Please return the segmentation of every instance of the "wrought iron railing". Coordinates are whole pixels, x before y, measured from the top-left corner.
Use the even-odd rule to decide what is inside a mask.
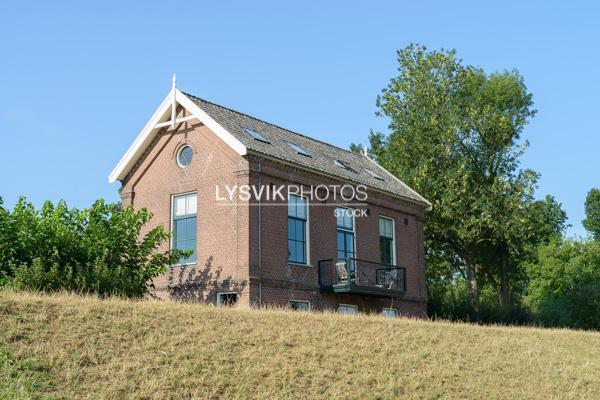
[[[406,291],[406,270],[405,268],[352,258],[340,258],[334,259],[318,260],[318,272],[319,286],[324,289],[346,288],[349,292],[353,288],[366,288],[396,291]]]

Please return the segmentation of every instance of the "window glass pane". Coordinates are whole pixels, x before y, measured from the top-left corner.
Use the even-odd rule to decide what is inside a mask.
[[[297,258],[296,248],[295,244],[296,242],[292,240],[288,240],[288,250],[289,254],[288,261],[295,262],[296,262]]]
[[[393,309],[384,309],[386,308],[382,309],[382,315],[389,318],[395,318],[397,315],[397,310]]]
[[[297,197],[293,195],[289,195],[288,198],[288,216],[296,217],[296,199]]]
[[[186,198],[183,196],[179,196],[174,199],[175,210],[174,215],[177,216],[181,216],[185,215],[186,211]]]
[[[190,240],[196,240],[196,217],[185,218],[186,223],[187,239]]]
[[[187,205],[186,210],[187,214],[196,214],[197,210],[197,195],[195,194],[191,194],[185,197],[187,197]]]
[[[343,227],[343,215],[344,209],[338,207],[337,209],[336,207],[336,218],[337,226],[339,227]]]
[[[380,242],[381,262],[384,264],[393,264],[392,242],[393,242],[391,238],[380,237]]]
[[[292,240],[296,238],[295,233],[295,220],[291,218],[288,218],[288,240],[292,239]]]
[[[343,228],[349,230],[353,230],[353,222],[352,211],[349,209],[341,207],[339,207],[338,206],[336,216],[337,214],[337,223],[338,227]]]
[[[345,243],[346,252],[348,253],[352,253],[353,256],[354,250],[354,235],[352,234],[346,233],[345,235],[346,245]]]
[[[344,221],[344,225],[347,229],[352,230],[353,228],[353,218],[349,211],[346,214]]]
[[[298,221],[297,219],[296,223],[295,236],[296,234],[295,239],[300,241],[304,241],[305,238],[304,233],[304,224],[302,221]]]
[[[297,197],[296,210],[296,216],[299,218],[306,219],[306,199],[302,197]]]
[[[337,247],[338,253],[340,252],[342,253],[342,257],[344,257],[345,249],[344,235],[343,232],[338,231],[337,234]]]
[[[305,301],[298,301],[290,300],[289,303],[290,307],[292,310],[303,311],[309,311],[310,309],[310,303]]]
[[[380,235],[383,236],[391,238],[393,237],[393,221],[390,219],[384,218],[380,218],[379,221],[379,227]]]
[[[338,310],[339,313],[344,314],[356,314],[356,307],[352,306],[344,305],[339,305]]]
[[[305,263],[306,262],[305,253],[304,249],[305,251],[304,243],[302,242],[296,242],[296,252],[297,258],[296,262],[303,263]]]

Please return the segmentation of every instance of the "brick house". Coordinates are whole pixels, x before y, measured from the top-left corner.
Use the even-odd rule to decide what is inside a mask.
[[[155,281],[154,293],[157,297],[223,304],[288,306],[298,309],[332,309],[348,313],[359,311],[382,313],[391,316],[399,314],[422,315],[426,310],[425,270],[423,248],[423,215],[430,203],[365,155],[350,152],[180,91],[173,84],[173,88],[109,176],[109,182],[121,181],[121,203],[150,210],[154,216],[150,224],[161,224],[172,232],[171,248],[190,250],[192,254]]]

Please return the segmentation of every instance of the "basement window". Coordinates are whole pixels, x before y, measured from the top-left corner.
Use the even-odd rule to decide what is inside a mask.
[[[310,311],[310,303],[309,301],[291,300],[289,302],[289,308],[295,311]]]
[[[236,304],[238,299],[238,294],[235,292],[219,292],[221,293],[217,293],[217,306],[231,306]]]
[[[356,305],[340,304],[339,303],[338,309],[338,313],[343,314],[348,314],[353,315],[357,313],[357,307]]]
[[[391,318],[395,318],[398,316],[398,312],[396,309],[392,308],[382,308],[381,312],[384,317]]]
[[[300,146],[290,142],[286,142],[287,145],[291,148],[298,154],[309,157],[311,157],[309,153],[307,152],[301,147]]]
[[[264,143],[270,143],[269,141],[264,138],[261,134],[254,130],[249,128],[243,128],[244,131],[256,140],[260,141]]]
[[[383,178],[373,171],[369,170],[370,169],[365,169],[366,172],[374,178],[381,181],[384,181],[384,178]]]

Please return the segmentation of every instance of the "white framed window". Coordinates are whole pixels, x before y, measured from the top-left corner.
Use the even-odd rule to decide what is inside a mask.
[[[184,145],[178,150],[177,155],[177,161],[178,165],[182,168],[184,168],[190,165],[192,161],[193,155],[193,151],[192,147],[188,145]]]
[[[236,292],[217,292],[216,299],[217,306],[231,306],[236,304],[238,299],[238,293]]]
[[[187,194],[176,195],[172,197],[172,224],[172,240],[171,245],[172,249],[183,250],[191,250],[192,254],[179,260],[180,265],[196,263],[197,241],[196,242],[197,219],[197,193],[185,193]]]
[[[398,310],[393,308],[382,308],[381,311],[382,315],[388,318],[396,318],[398,315]]]
[[[339,304],[338,307],[338,313],[343,314],[349,314],[353,315],[357,313],[357,306],[355,305],[343,304]]]
[[[295,300],[289,300],[288,304],[290,309],[298,311],[310,311],[311,307],[311,306],[309,301]]]
[[[354,210],[346,207],[336,207],[335,213],[337,224],[336,241],[337,239],[337,259],[349,259],[350,272],[353,272],[355,268],[356,248],[355,221]]]
[[[299,195],[288,194],[288,262],[305,265],[309,265],[309,235],[308,231],[309,227],[309,210],[307,198]]]
[[[388,217],[380,216],[379,219],[380,254],[381,263],[387,265],[396,265],[396,254],[395,231],[395,223],[394,219]]]

